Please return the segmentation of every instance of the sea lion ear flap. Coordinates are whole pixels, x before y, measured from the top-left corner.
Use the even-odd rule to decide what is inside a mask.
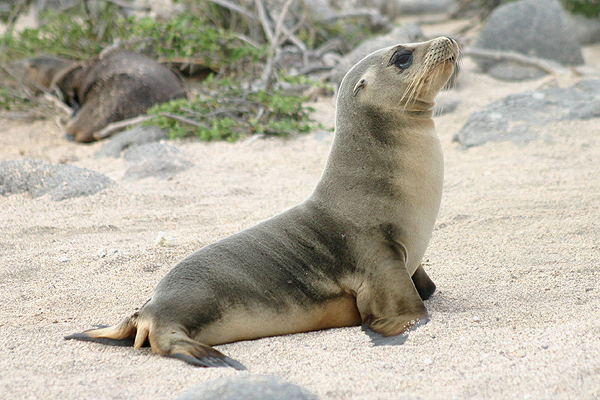
[[[353,96],[356,96],[361,89],[365,87],[366,87],[367,83],[366,79],[362,78],[361,78],[357,84],[355,86],[353,90]]]

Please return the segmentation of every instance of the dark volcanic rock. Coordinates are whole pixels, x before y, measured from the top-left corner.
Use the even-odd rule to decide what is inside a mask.
[[[162,130],[155,126],[139,126],[130,130],[119,133],[111,137],[101,149],[94,154],[96,158],[112,157],[116,158],[120,157],[122,152],[128,148],[134,146],[159,141],[167,138],[167,134]]]
[[[27,159],[21,160],[0,161],[0,194],[6,196],[10,194],[29,193],[31,197],[35,198],[49,193],[52,199],[58,201],[81,196],[85,196],[94,194],[113,184],[113,181],[104,175],[97,172],[65,164],[51,164],[43,161]]]
[[[568,88],[561,88],[555,87],[537,91],[530,91],[520,94],[511,95],[493,103],[481,110],[471,115],[466,123],[453,139],[466,147],[481,145],[490,141],[503,141],[508,140],[519,143],[524,143],[532,139],[529,127],[544,125],[552,121],[579,119],[588,119],[600,117],[600,80],[583,80]]]
[[[236,376],[219,379],[200,384],[190,389],[179,396],[174,400],[318,400],[317,396],[303,388],[276,377],[270,376],[239,375]]]
[[[161,143],[149,143],[143,145],[135,146],[130,148],[124,153],[124,158],[129,167],[125,174],[124,179],[129,180],[137,180],[149,177],[156,177],[162,179],[171,179],[175,174],[188,168],[194,164],[187,160],[185,154],[175,146]]]
[[[488,71],[489,74],[497,79],[508,81],[518,81],[538,79],[546,75],[546,73],[537,68],[529,66],[525,66],[517,63],[509,62],[501,62],[491,67]]]
[[[558,0],[522,0],[505,4],[498,7],[492,12],[483,27],[473,47],[477,49],[510,51],[555,61],[565,65],[580,65],[584,62],[580,47],[567,22],[566,15]],[[498,62],[488,59],[481,59],[476,61],[485,72]]]
[[[160,179],[170,179],[177,173],[193,166],[192,162],[188,161],[184,153],[175,146],[158,142],[167,137],[165,132],[155,126],[140,126],[128,131],[123,132],[113,137],[95,154],[95,158],[112,157],[117,158],[123,156],[128,167],[124,176],[124,180],[137,180],[149,177],[156,177]]]

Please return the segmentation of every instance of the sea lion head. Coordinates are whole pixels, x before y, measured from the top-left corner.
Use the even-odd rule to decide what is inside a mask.
[[[434,102],[434,97],[447,83],[455,72],[460,54],[460,50],[456,41],[447,37],[440,37],[426,42],[397,45],[381,49],[364,58],[347,73],[342,82],[338,99],[338,109],[344,110],[344,114],[355,113],[357,108],[366,107],[374,108],[381,113],[392,111],[416,117],[431,118]]]

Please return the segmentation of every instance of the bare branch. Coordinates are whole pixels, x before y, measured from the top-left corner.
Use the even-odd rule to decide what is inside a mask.
[[[506,51],[499,51],[479,49],[470,48],[465,50],[463,54],[476,58],[510,61],[533,67],[550,74],[565,74],[570,72],[559,64],[546,59],[537,58],[514,52]]]
[[[228,9],[235,12],[239,13],[254,21],[258,20],[258,19],[255,15],[250,12],[231,2],[226,0],[207,0],[212,3]]]
[[[137,5],[132,2],[127,2],[116,0],[105,0],[106,2],[114,4],[122,8],[127,9],[138,11],[149,11],[151,10],[151,6],[147,5]]]
[[[262,0],[254,0],[258,11],[260,21],[262,26],[263,26],[263,30],[268,40],[271,44],[274,43],[274,38],[272,29],[268,20],[267,13]]]
[[[274,33],[273,35],[274,45],[278,46],[278,45],[281,33],[282,32],[283,22],[289,10],[289,7],[294,0],[287,0],[283,7],[282,8],[281,13],[278,19],[276,24]]]
[[[43,96],[44,100],[45,100],[53,105],[53,106],[58,108],[64,112],[67,116],[72,115],[73,111],[73,109],[60,100],[58,97],[50,93],[45,92]]]
[[[174,114],[166,112],[162,112],[158,114],[160,115],[167,118],[168,118],[193,126],[204,128],[207,128],[207,126],[197,121]]]
[[[93,134],[94,139],[97,140],[107,137],[118,131],[131,126],[136,125],[149,120],[154,116],[142,115],[137,117],[132,118],[109,124],[101,130]]]

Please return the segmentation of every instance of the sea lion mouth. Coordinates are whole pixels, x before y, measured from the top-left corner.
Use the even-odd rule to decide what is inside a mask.
[[[420,111],[421,107],[425,104],[433,106],[433,98],[439,91],[452,86],[459,68],[460,52],[460,48],[458,44],[454,39],[446,37],[440,37],[433,40],[423,56],[421,67],[416,74],[412,77],[411,81],[407,86],[400,101],[403,106],[404,111]],[[445,77],[447,79],[443,84],[439,81]],[[450,67],[452,67],[452,71],[450,74]]]

